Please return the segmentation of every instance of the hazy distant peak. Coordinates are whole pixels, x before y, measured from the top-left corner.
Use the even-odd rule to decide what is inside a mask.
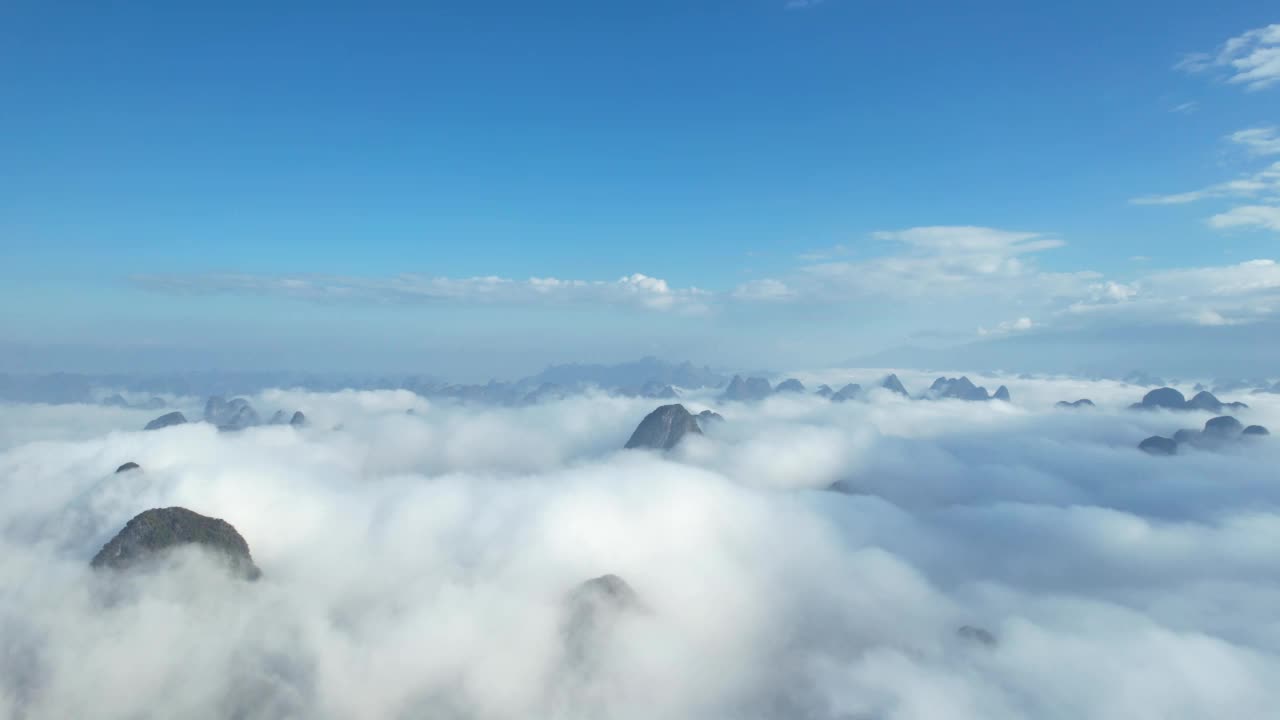
[[[750,377],[744,378],[739,375],[735,375],[720,398],[727,401],[754,401],[763,399],[772,394],[774,390],[766,378],[758,377]]]
[[[146,424],[143,430],[156,430],[176,425],[184,424],[188,422],[186,417],[181,412],[175,411],[158,417]]]
[[[1131,409],[1199,410],[1216,413],[1220,413],[1227,409],[1232,411],[1247,409],[1247,405],[1240,402],[1223,402],[1207,390],[1198,393],[1189,400],[1178,390],[1168,387],[1162,387],[1150,391],[1144,395],[1140,401],[1131,405]]]
[[[240,430],[260,424],[260,419],[258,413],[246,399],[239,397],[227,400],[219,396],[210,396],[207,401],[204,410],[203,419],[223,430]]]
[[[905,396],[910,395],[896,374],[892,373],[883,378],[879,386],[894,393]]]
[[[803,393],[805,389],[804,385],[798,379],[792,378],[787,378],[778,384],[774,390],[775,392],[782,393],[794,392],[795,393]]]
[[[989,394],[985,387],[975,386],[966,375],[959,378],[938,377],[931,386],[927,396],[935,398],[951,398],[969,401],[987,401],[995,398]],[[1008,401],[1009,395],[1007,388],[1000,386],[1003,391],[1001,399]]]

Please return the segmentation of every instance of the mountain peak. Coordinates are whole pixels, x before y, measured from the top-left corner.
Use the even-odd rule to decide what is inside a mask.
[[[120,532],[107,543],[91,561],[91,567],[124,570],[156,561],[167,551],[181,546],[194,545],[209,551],[226,561],[236,575],[253,581],[262,574],[253,562],[247,543],[231,524],[221,519],[204,516],[182,507],[148,509],[133,517]]]
[[[699,426],[695,417],[681,404],[673,404],[659,407],[646,416],[637,427],[625,446],[626,450],[641,448],[670,450],[688,434],[702,435],[702,431]]]

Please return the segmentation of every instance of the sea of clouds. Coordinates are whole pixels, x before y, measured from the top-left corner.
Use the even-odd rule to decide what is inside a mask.
[[[141,433],[156,412],[83,405],[0,405],[0,718],[757,718],[761,719],[1274,718],[1280,696],[1280,439],[1152,458],[1135,449],[1144,437],[1202,425],[1208,414],[1128,411],[1144,389],[1107,381],[973,379],[1011,387],[1013,404],[913,401],[875,390],[863,401],[835,404],[811,395],[777,395],[760,404],[718,404],[712,391],[685,393],[688,409],[714,408],[727,418],[666,454],[619,449],[655,402],[591,394],[517,409],[433,403],[405,391],[317,393],[277,389],[249,398],[261,412],[302,409],[309,427],[265,426],[227,434],[200,423]],[[124,575],[89,570],[89,560],[131,517],[148,508],[178,505],[231,522],[247,540],[264,577],[254,583],[232,580],[200,553],[183,554],[167,571]],[[610,572],[625,578],[644,604],[608,628],[585,664],[572,658],[565,644],[566,601],[579,582]],[[1241,421],[1280,429],[1280,396],[1245,396]],[[835,370],[798,375],[807,384],[875,383],[880,372]],[[998,640],[991,648],[956,634],[963,625],[987,628]],[[1097,409],[1062,410],[1053,402],[1091,397]],[[921,390],[932,377],[903,374],[908,389]],[[179,407],[198,417],[200,398]],[[113,474],[127,460],[143,471]]]

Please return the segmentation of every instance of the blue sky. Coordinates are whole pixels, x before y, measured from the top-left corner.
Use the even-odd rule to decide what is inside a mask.
[[[1069,3],[687,1],[633,3],[253,3],[7,4],[0,11],[0,327],[12,349],[9,369],[201,366],[413,369],[465,376],[520,372],[554,360],[623,358],[649,352],[742,366],[827,364],[904,345],[944,347],[1012,334],[1160,326],[1177,332],[1232,325],[1244,339],[1267,338],[1280,284],[1273,258],[1280,229],[1280,179],[1266,173],[1280,158],[1280,12],[1264,2]]]

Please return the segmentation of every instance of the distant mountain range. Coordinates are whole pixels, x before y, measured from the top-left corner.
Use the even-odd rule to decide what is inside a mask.
[[[21,402],[72,403],[101,403],[109,405],[155,408],[159,406],[149,398],[129,403],[120,393],[148,396],[162,395],[194,397],[227,396],[254,394],[271,388],[303,388],[320,392],[348,389],[394,389],[443,384],[441,380],[428,375],[389,376],[350,374],[314,374],[290,372],[234,372],[201,371],[187,372],[131,374],[86,374],[57,372],[44,374],[0,374],[0,400]]]
[[[394,375],[278,372],[181,372],[139,375],[58,373],[38,374],[0,374],[0,402],[93,403],[116,407],[161,410],[178,397],[231,397],[255,394],[271,388],[299,388],[322,393],[343,390],[407,390],[427,398],[507,405],[528,404],[576,394],[592,389],[618,395],[659,400],[677,400],[681,389],[719,389],[726,399],[759,399],[776,391],[805,392],[804,386],[797,380],[785,379],[774,389],[765,378],[773,373],[757,371],[740,376],[737,385],[729,382],[734,375],[688,362],[670,362],[652,356],[617,364],[555,364],[536,374],[511,381],[492,380],[482,384],[457,384],[429,374]],[[1219,379],[1211,386],[1218,392],[1280,393],[1280,383],[1273,379]],[[1113,379],[1147,387],[1181,383],[1138,370],[1122,375],[1084,374],[1091,379]],[[838,402],[851,399],[863,391],[857,384],[849,384],[840,390],[821,385],[815,391]],[[932,390],[940,397],[969,397],[970,390],[960,378]],[[903,395],[907,392],[895,375],[884,379],[884,387]],[[896,367],[881,357],[860,367]],[[973,367],[953,358],[952,367]],[[997,389],[995,399],[1009,399]]]
[[[158,409],[166,405],[158,396],[183,397],[228,397],[254,394],[270,388],[300,388],[320,392],[343,390],[408,390],[425,397],[500,404],[524,404],[580,392],[593,388],[622,395],[660,399],[678,398],[677,388],[722,387],[728,377],[708,367],[699,367],[688,362],[672,363],[650,356],[631,362],[616,364],[569,364],[552,366],[535,375],[512,381],[492,381],[482,384],[457,384],[426,374],[403,375],[317,374],[282,372],[201,372],[135,375],[55,373],[32,375],[0,374],[0,400],[16,402],[71,403],[97,403],[111,406]],[[140,396],[131,401],[124,396]]]

